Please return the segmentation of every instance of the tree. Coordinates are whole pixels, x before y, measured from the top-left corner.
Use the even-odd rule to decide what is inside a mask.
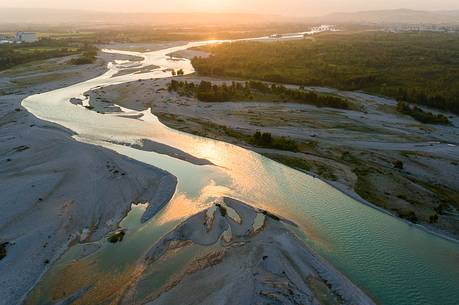
[[[398,160],[394,161],[393,164],[394,168],[402,170],[404,167],[404,165],[402,161]]]

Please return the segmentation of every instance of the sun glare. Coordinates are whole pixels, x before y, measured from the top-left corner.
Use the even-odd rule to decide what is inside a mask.
[[[235,2],[232,0],[201,0],[197,6],[195,6],[205,10],[212,11],[217,11],[225,9],[231,6],[232,2]]]

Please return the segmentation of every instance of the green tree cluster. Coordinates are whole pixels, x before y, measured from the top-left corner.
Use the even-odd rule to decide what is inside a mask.
[[[298,151],[298,146],[296,142],[290,139],[283,137],[274,137],[269,133],[262,133],[258,131],[249,139],[252,145],[265,148],[270,148],[288,151]]]
[[[425,111],[420,108],[416,106],[411,106],[405,102],[399,101],[396,108],[398,112],[412,117],[416,120],[423,123],[428,124],[439,124],[446,125],[450,124],[449,119],[445,116],[441,114],[434,114],[430,112]]]
[[[311,39],[295,41],[282,41],[270,43],[256,42],[238,42],[202,47],[202,49],[212,54],[206,58],[194,58],[191,63],[200,75],[233,77],[311,86],[327,86],[347,90],[362,90],[375,94],[381,94],[412,103],[429,106],[459,114],[459,34],[447,33],[391,33],[372,31],[354,33],[342,33],[318,35]]]
[[[191,97],[195,97],[199,100],[205,102],[225,102],[230,101],[253,100],[255,96],[265,100],[270,99],[274,101],[286,101],[314,105],[320,107],[328,107],[342,109],[348,109],[352,106],[348,100],[328,94],[319,94],[311,91],[307,91],[300,89],[291,89],[281,85],[272,84],[270,85],[259,81],[237,82],[233,82],[229,85],[223,83],[219,85],[206,81],[201,81],[198,85],[192,82],[180,81],[172,80],[168,87],[169,91],[173,91],[178,93],[183,96]]]

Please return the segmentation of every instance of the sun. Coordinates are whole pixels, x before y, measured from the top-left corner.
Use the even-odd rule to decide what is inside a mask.
[[[200,3],[196,6],[209,11],[215,11],[224,10],[230,7],[233,1],[234,0],[201,0],[196,2]]]

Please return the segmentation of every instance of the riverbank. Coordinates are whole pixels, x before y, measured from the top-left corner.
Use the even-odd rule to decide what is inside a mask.
[[[352,101],[360,110],[342,110],[282,102],[266,102],[248,101],[217,103],[203,103],[192,97],[180,96],[167,90],[170,79],[127,84],[112,87],[104,93],[97,91],[92,93],[93,97],[130,108],[139,109],[152,108],[152,112],[166,125],[185,132],[216,139],[247,147],[286,165],[317,176],[359,201],[381,208],[388,213],[421,225],[436,233],[457,239],[459,232],[457,213],[459,206],[459,177],[456,170],[459,162],[457,129],[459,118],[448,113],[452,126],[429,125],[416,122],[412,118],[398,114],[395,109],[395,101],[358,92],[348,92],[325,88],[306,88],[317,92],[337,95]],[[299,149],[298,153],[253,146],[250,139],[256,131],[290,139],[296,142]],[[193,75],[179,78],[185,81],[198,83],[202,80],[210,81],[215,84],[230,83],[232,80],[220,80]]]

